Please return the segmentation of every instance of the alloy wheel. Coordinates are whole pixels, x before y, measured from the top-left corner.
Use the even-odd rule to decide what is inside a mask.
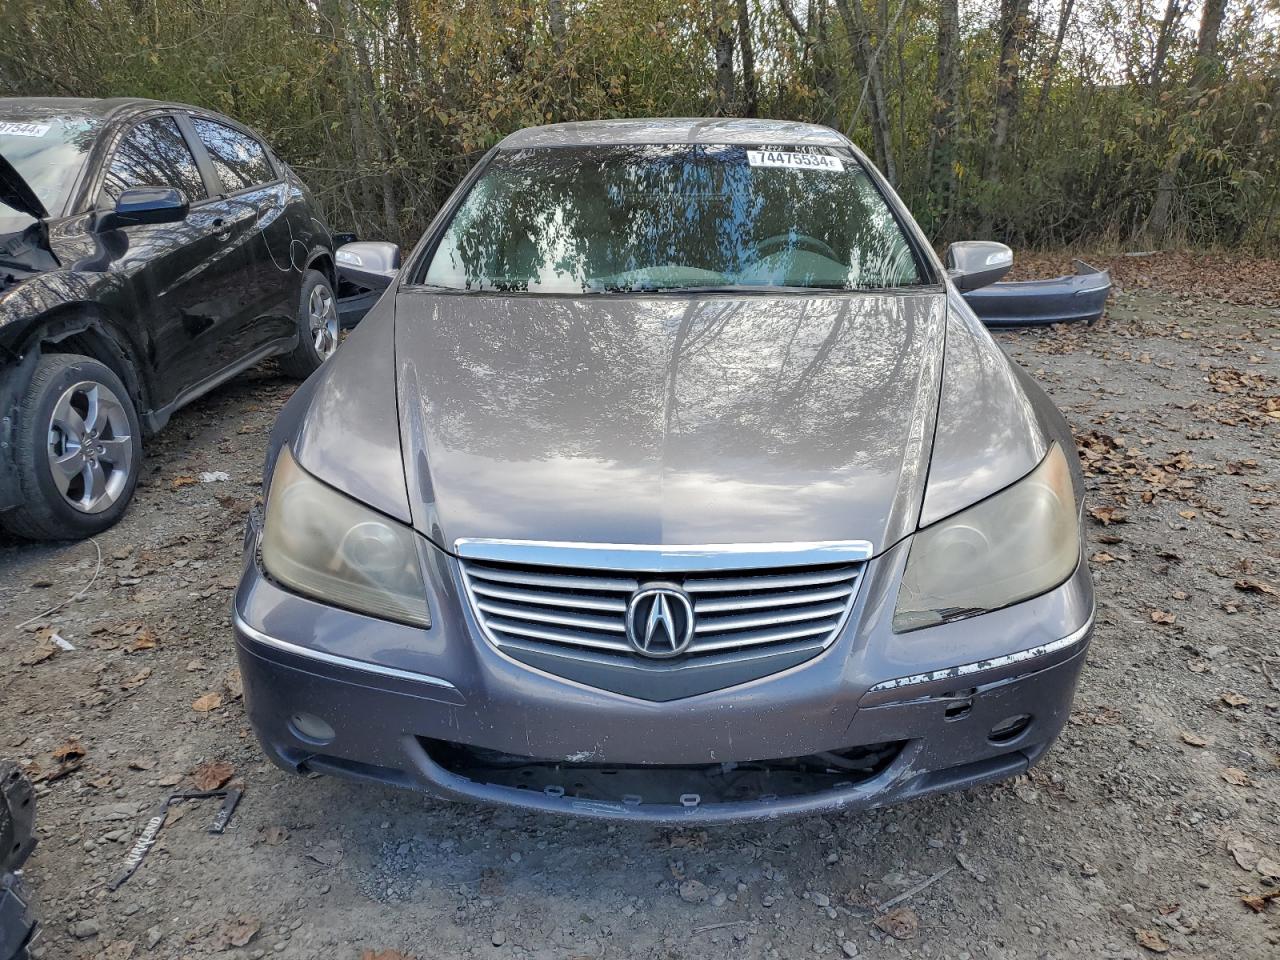
[[[80,512],[94,514],[107,509],[119,499],[126,488],[134,463],[134,446],[129,419],[122,402],[110,388],[93,381],[81,381],[65,390],[54,407],[48,430],[47,458],[54,483],[66,503]]]
[[[338,316],[333,294],[326,286],[318,285],[311,290],[308,302],[308,311],[309,327],[317,355],[323,360],[331,357],[338,345]]]

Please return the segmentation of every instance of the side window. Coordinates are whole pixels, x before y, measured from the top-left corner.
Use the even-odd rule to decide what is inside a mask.
[[[103,192],[110,204],[114,204],[122,192],[135,187],[168,186],[181,189],[192,203],[204,199],[208,194],[193,155],[174,119],[170,117],[159,117],[142,121],[128,132],[118,146],[105,176]]]
[[[221,180],[225,192],[231,193],[274,181],[276,177],[263,145],[253,138],[239,131],[220,123],[202,118],[192,117],[192,122],[200,138],[207,150]]]

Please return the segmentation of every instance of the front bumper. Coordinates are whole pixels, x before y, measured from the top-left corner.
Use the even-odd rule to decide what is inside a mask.
[[[324,605],[287,592],[269,580],[256,563],[251,540],[233,617],[250,720],[269,757],[287,770],[314,771],[414,788],[448,799],[485,801],[542,811],[653,822],[725,822],[874,807],[1014,776],[1026,770],[1050,746],[1066,722],[1092,630],[1092,592],[1086,567],[1053,592],[999,612],[907,634],[892,635],[888,624],[906,550],[899,547],[868,563],[866,580],[844,631],[826,651],[804,664],[749,683],[669,702],[643,701],[578,684],[513,661],[482,639],[463,596],[453,558],[424,542],[433,624],[428,630],[397,625]],[[791,768],[752,779],[746,790],[716,791],[734,769],[758,762],[836,754],[874,744],[884,761],[860,773],[774,788]],[[492,774],[447,760],[460,751],[499,759]],[[304,714],[322,720],[334,733],[317,740],[296,718]],[[601,783],[643,783],[650,772],[653,788],[597,789]],[[502,773],[522,764],[527,784]]]

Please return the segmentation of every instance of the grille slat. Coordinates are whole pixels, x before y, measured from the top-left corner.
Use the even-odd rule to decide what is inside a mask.
[[[749,628],[764,627],[809,620],[837,617],[843,613],[845,605],[841,603],[836,603],[797,609],[792,608],[782,612],[723,617],[699,617],[695,626],[695,634],[716,633]],[[696,614],[702,612],[695,607]]]
[[[527,620],[555,625],[623,633],[626,625],[621,619],[562,613],[530,607],[522,607],[484,601],[478,601],[477,607],[487,613],[508,619]]]
[[[625,613],[626,600],[621,598],[608,598],[569,593],[557,594],[494,586],[483,582],[477,582],[472,585],[473,592],[492,598],[520,603],[621,613]]]
[[[657,569],[650,573],[547,565],[545,548],[541,549],[538,565],[476,559],[460,560],[463,581],[472,607],[488,641],[518,657],[541,653],[567,665],[579,661],[637,669],[678,668],[683,675],[700,667],[723,669],[726,662],[754,661],[799,650],[821,651],[835,640],[854,602],[863,571],[862,562],[794,564],[758,569],[751,565],[713,573]],[[690,595],[694,613],[694,636],[685,653],[665,662],[636,653],[626,635],[626,612],[632,593],[657,583],[675,585]]]
[[[817,603],[837,599],[846,599],[852,591],[853,587],[844,585],[819,591],[790,591],[783,593],[768,593],[751,596],[735,596],[719,598],[702,598],[695,601],[696,610],[700,614],[708,614],[731,611],[747,610],[765,607],[784,606]]]
[[[856,568],[845,567],[834,570],[826,570],[798,573],[770,574],[736,577],[689,577],[683,585],[686,592],[692,594],[715,592],[793,588],[831,583],[849,579],[857,574]]]
[[[691,653],[706,652],[737,647],[747,647],[778,642],[823,634],[832,630],[836,623],[829,621],[824,624],[741,632],[706,640],[696,639],[690,649]]]
[[[597,591],[634,591],[639,586],[635,578],[603,577],[594,574],[574,575],[553,574],[472,564],[468,566],[471,576],[481,579],[525,586],[537,586],[576,590]]]
[[[518,622],[491,618],[488,622],[491,629],[495,631],[546,640],[573,646],[613,650],[625,653],[631,650],[625,640],[581,632],[570,632]]]

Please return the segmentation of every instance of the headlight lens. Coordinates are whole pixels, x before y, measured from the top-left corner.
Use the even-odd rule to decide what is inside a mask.
[[[902,632],[1001,608],[1048,591],[1068,579],[1079,561],[1078,517],[1067,458],[1056,443],[1039,466],[1028,476],[1007,489],[978,504],[918,532],[912,543],[893,621],[894,631]]]
[[[424,583],[414,534],[411,529],[387,518],[318,481],[300,469],[286,446],[277,460],[267,500],[261,548],[262,563],[269,574],[284,585],[325,602],[391,620],[422,626],[430,626]]]

